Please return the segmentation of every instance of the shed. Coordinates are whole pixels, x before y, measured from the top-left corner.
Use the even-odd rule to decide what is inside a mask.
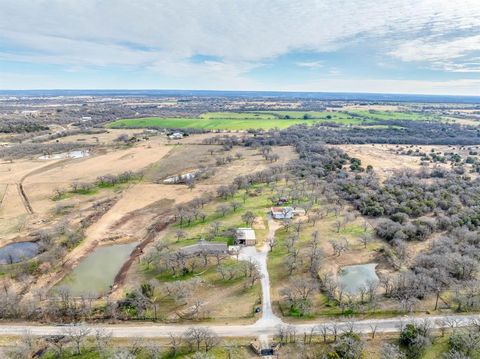
[[[238,228],[236,231],[236,237],[235,244],[239,245],[254,246],[256,243],[256,238],[255,231],[251,228]]]

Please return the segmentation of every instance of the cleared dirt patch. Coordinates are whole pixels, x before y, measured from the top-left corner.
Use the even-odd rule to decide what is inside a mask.
[[[409,156],[405,155],[398,155],[394,152],[399,149],[394,145],[376,145],[343,145],[338,146],[345,151],[349,156],[359,158],[362,162],[362,167],[366,168],[369,165],[373,166],[374,170],[382,180],[383,180],[392,174],[394,170],[404,169],[408,168],[413,169],[420,169],[420,157]]]

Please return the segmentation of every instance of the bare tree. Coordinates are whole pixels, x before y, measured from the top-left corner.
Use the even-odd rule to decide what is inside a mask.
[[[213,331],[208,328],[203,328],[193,327],[186,330],[184,336],[185,340],[189,346],[190,350],[194,349],[199,352],[203,344],[206,353],[213,348],[219,343],[219,339],[217,335]]]
[[[372,237],[369,233],[365,232],[361,234],[361,235],[358,239],[365,249],[367,248],[368,243],[370,243],[372,239]]]
[[[7,351],[8,357],[14,359],[25,359],[32,358],[33,356],[36,344],[36,340],[34,336],[30,332],[26,331],[22,335],[19,340],[14,347]]]
[[[234,212],[241,207],[241,203],[237,201],[232,201],[231,204],[231,208],[232,208]]]
[[[95,342],[96,348],[98,355],[102,358],[108,358],[111,354],[110,350],[112,335],[112,333],[107,331],[103,329],[97,329],[95,332]]]
[[[86,338],[90,333],[90,329],[82,325],[78,326],[74,326],[66,328],[65,332],[70,340],[74,343],[74,352],[77,356],[81,354],[81,349],[82,345]]]
[[[177,240],[178,243],[180,240],[185,238],[186,236],[186,232],[183,230],[180,229],[175,232],[175,236]]]
[[[176,335],[173,333],[169,333],[169,342],[170,352],[172,357],[176,357],[181,345],[183,338],[181,335]]]

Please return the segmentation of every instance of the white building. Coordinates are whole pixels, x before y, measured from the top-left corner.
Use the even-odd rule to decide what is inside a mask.
[[[183,134],[178,132],[175,132],[168,136],[171,139],[181,139],[183,138]]]
[[[236,231],[236,235],[235,244],[239,245],[254,246],[256,243],[256,238],[255,231],[251,228],[238,228]]]

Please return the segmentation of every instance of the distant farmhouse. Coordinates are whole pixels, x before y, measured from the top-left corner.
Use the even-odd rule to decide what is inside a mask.
[[[182,139],[184,137],[183,133],[177,132],[175,132],[171,134],[167,137],[170,139]]]
[[[291,207],[272,207],[271,210],[271,214],[274,219],[289,219],[293,218],[294,214],[294,209]]]
[[[250,246],[254,246],[256,243],[256,238],[255,231],[251,228],[238,228],[236,231],[236,235],[235,244],[240,245]]]
[[[272,216],[272,218],[277,219],[291,219],[295,216],[301,215],[305,215],[305,210],[301,208],[283,207],[272,207],[270,212]]]

